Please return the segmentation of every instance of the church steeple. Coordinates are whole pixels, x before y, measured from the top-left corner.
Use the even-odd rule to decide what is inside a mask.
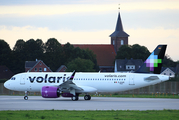
[[[128,45],[128,39],[129,35],[123,30],[123,27],[121,19],[120,12],[118,13],[118,17],[115,31],[110,35],[111,39],[111,44],[114,45],[115,51],[117,52],[120,46],[123,45]]]

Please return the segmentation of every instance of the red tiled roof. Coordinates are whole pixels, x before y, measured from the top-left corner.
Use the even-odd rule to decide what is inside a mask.
[[[97,63],[100,67],[101,66],[114,66],[115,57],[116,55],[113,45],[105,45],[101,44],[103,45],[91,44],[73,44],[74,47],[78,47],[82,49],[88,49],[94,52],[95,55],[96,53]]]

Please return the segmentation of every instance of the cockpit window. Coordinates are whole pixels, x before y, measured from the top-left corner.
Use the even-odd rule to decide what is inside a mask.
[[[11,80],[15,80],[17,78],[13,77],[12,76]]]

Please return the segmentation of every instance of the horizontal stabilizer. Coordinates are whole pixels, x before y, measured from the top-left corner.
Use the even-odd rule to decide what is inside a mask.
[[[144,79],[145,80],[158,80],[160,78],[157,76],[151,76]]]

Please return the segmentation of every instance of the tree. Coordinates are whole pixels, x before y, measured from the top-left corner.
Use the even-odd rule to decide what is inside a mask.
[[[63,50],[62,52],[62,47],[60,43],[59,43],[57,39],[53,38],[50,38],[45,44],[44,49],[45,47],[44,52],[45,52],[44,55],[44,62],[50,67],[52,71],[56,71],[60,65],[61,66],[63,63],[63,61],[65,61],[62,54]]]
[[[128,45],[122,45],[117,52],[116,59],[126,59],[124,58],[130,59],[132,56],[132,46]]]
[[[94,69],[96,70],[94,71],[99,71],[99,65],[98,67],[97,62],[96,55],[93,53],[94,52],[88,49],[84,49],[86,50],[83,50],[84,54],[84,59],[88,59],[92,61],[94,64],[93,70]]]
[[[67,71],[71,71],[76,70],[78,72],[93,72],[96,70],[92,68],[94,68],[94,63],[90,60],[82,59],[78,57],[79,58],[77,58],[73,60],[67,64]]]
[[[66,64],[74,59],[78,57],[78,55],[77,57],[74,50],[74,46],[69,43],[66,43],[63,47],[63,57],[65,61],[64,60],[64,64]],[[79,53],[79,50],[75,50],[78,51]]]
[[[43,53],[44,53],[45,49],[45,45],[41,39],[37,39],[36,42],[39,48],[39,51]]]
[[[131,46],[129,45],[124,45],[120,47],[117,53],[116,58],[117,59],[126,59],[124,58],[131,59],[131,58],[138,59],[142,59],[143,61],[147,59],[147,58],[150,54],[149,50],[144,46],[141,46],[137,44],[135,44]]]
[[[164,59],[163,60],[163,67],[176,67],[177,63],[178,62],[175,62],[171,59],[169,55],[165,55]]]
[[[132,58],[137,59],[142,59],[144,62],[150,54],[149,50],[144,46],[140,46],[139,44],[136,44],[132,45]]]
[[[6,65],[7,67],[11,67],[12,63],[11,60],[12,60],[11,56],[12,58],[11,50],[9,46],[9,44],[8,44],[3,40],[0,39],[0,65]]]
[[[14,66],[13,67],[13,71],[16,73],[23,72],[25,69],[25,65],[24,67],[25,61],[34,61],[36,59],[42,59],[43,55],[43,44],[42,40],[38,39],[36,41],[33,39],[31,39],[25,42],[24,40],[20,39],[18,39],[13,49],[13,62]]]
[[[19,39],[18,41],[17,39],[15,46],[13,48],[13,62],[12,60],[13,64],[12,71],[15,73],[19,73],[24,71],[25,67],[24,69],[25,60],[25,56],[26,56],[24,49],[25,49],[25,41],[23,39]]]
[[[13,49],[13,51],[18,52],[20,52],[24,50],[25,46],[25,41],[22,39],[18,39],[20,40],[17,40],[15,45]]]
[[[43,42],[39,39],[35,41],[34,39],[29,39],[31,40],[26,41],[24,50],[25,54],[25,60],[28,61],[34,61],[36,59],[42,59],[43,53],[43,49],[41,45],[43,45]]]
[[[50,40],[49,38],[45,44],[45,52],[53,52],[51,53],[55,52],[58,52],[62,50],[62,46],[61,45],[58,41],[58,40],[54,38],[50,38]]]
[[[96,56],[91,50],[87,49],[81,49],[78,47],[74,48],[74,46],[69,43],[68,43],[64,45],[63,48],[63,52],[64,56],[63,54],[65,60],[66,60],[65,64],[67,65],[68,63],[77,58],[79,58],[83,59],[90,60],[94,63],[94,68],[92,69],[96,69],[94,70],[99,71],[99,68],[97,64]]]

